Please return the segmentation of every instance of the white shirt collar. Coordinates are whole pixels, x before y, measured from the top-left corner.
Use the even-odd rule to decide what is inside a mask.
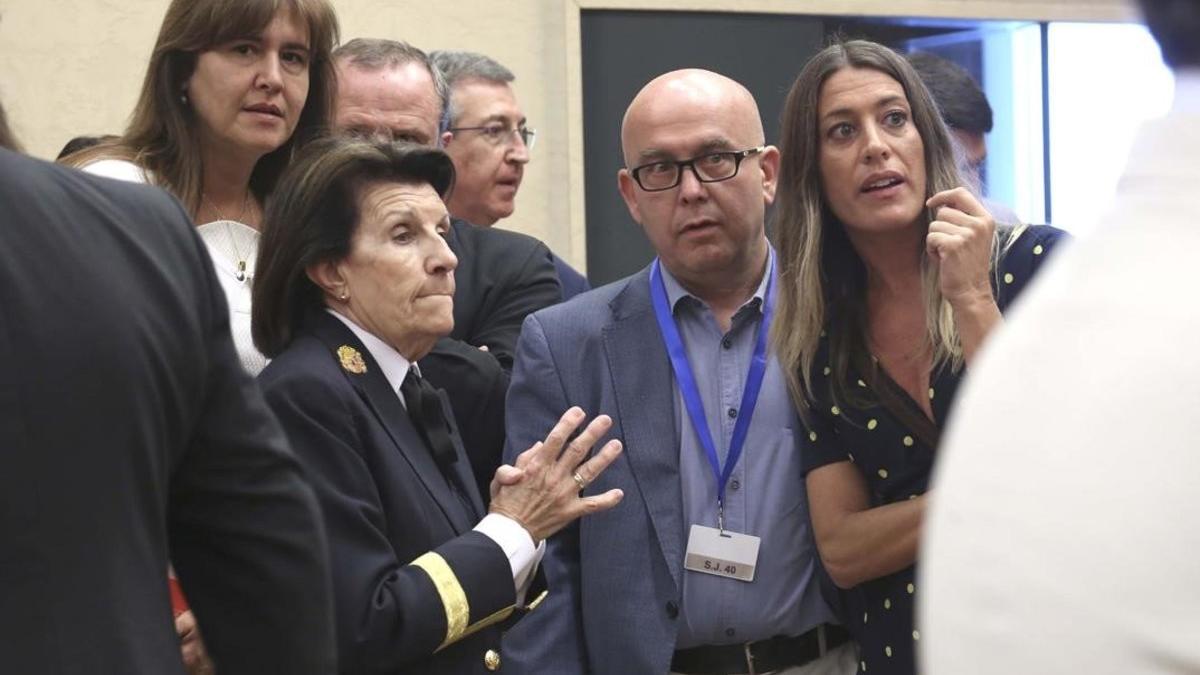
[[[344,323],[358,338],[379,366],[390,385],[392,390],[399,395],[399,389],[411,367],[416,366],[388,344],[359,326],[352,320],[331,308],[326,307],[326,311]]]
[[[1200,67],[1179,68],[1175,73],[1175,91],[1172,112],[1184,114],[1200,114]]]

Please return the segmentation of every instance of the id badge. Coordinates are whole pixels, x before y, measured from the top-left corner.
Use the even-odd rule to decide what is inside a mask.
[[[693,524],[690,530],[684,565],[687,570],[740,580],[747,582],[753,581],[760,542],[760,537]]]

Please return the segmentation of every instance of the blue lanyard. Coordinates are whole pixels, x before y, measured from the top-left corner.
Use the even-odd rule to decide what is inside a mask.
[[[720,466],[715,444],[711,435],[700,394],[681,338],[670,309],[668,296],[661,272],[659,259],[654,260],[650,273],[651,296],[655,313],[662,337],[670,358],[675,376],[693,427],[704,450],[717,481],[719,520],[723,520],[723,506],[727,483],[740,457],[766,370],[766,343],[774,307],[775,266],[771,260],[763,307],[763,314],[756,341],[737,419],[733,432],[724,468]],[[723,522],[718,526],[723,530]]]

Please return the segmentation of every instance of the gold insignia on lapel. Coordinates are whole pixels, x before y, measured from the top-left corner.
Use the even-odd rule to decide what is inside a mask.
[[[354,348],[347,345],[344,345],[338,348],[337,353],[341,366],[347,371],[354,374],[364,374],[367,370],[365,362],[360,352]]]

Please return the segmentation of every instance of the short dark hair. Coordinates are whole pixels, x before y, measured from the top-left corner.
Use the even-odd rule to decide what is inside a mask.
[[[57,156],[56,161],[60,161],[78,152],[106,143],[110,143],[114,141],[118,141],[120,137],[116,135],[108,134],[110,135],[97,135],[93,136],[87,135],[74,137],[65,144]]]
[[[952,129],[980,135],[990,132],[993,127],[993,111],[985,95],[978,84],[966,70],[954,62],[928,52],[914,52],[906,57],[937,103],[945,124]]]
[[[374,182],[427,183],[444,199],[454,183],[453,161],[443,151],[413,144],[371,141],[350,137],[333,137],[315,141],[303,149],[284,173],[263,215],[261,239],[252,294],[252,334],[256,347],[267,357],[275,357],[289,345],[308,311],[323,307],[323,291],[307,277],[308,266],[347,257],[361,214],[359,208],[362,188]]]
[[[1165,62],[1173,68],[1200,66],[1200,17],[1200,0],[1138,0],[1146,24],[1150,31],[1158,42]]]
[[[440,115],[444,114],[449,104],[449,90],[447,81],[441,71],[424,51],[406,42],[397,40],[372,38],[356,38],[334,49],[332,56],[335,64],[343,62],[367,72],[375,72],[389,68],[396,68],[411,63],[419,63],[429,71],[441,106]]]

